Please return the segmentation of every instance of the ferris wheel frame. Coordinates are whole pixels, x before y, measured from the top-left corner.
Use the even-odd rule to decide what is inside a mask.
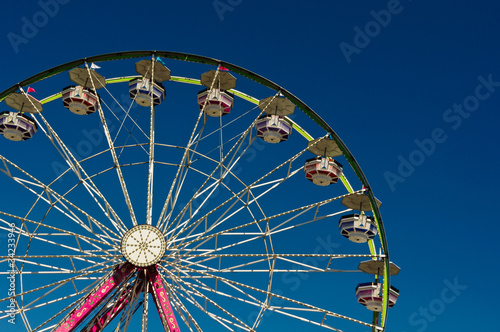
[[[367,195],[378,231],[381,247],[381,253],[378,257],[383,257],[384,266],[383,273],[383,306],[380,318],[376,312],[373,317],[373,324],[385,329],[389,304],[388,300],[390,291],[390,265],[388,245],[378,202],[375,197],[370,185],[360,166],[346,145],[329,125],[314,111],[301,100],[281,86],[251,71],[228,62],[207,57],[185,53],[164,51],[132,51],[111,53],[84,58],[60,65],[39,73],[14,85],[0,93],[0,103],[13,92],[50,77],[70,70],[77,67],[88,63],[112,61],[124,59],[154,57],[191,62],[226,68],[231,71],[278,92],[290,101],[325,131],[328,137],[336,143],[363,186],[363,194]],[[255,103],[256,99],[235,90],[236,95]],[[296,125],[294,128],[310,141],[314,139],[305,132],[301,130],[300,126]],[[179,82],[183,80],[188,83],[199,84],[195,79],[191,83],[188,78],[176,78]],[[374,246],[370,246],[371,255],[377,255]],[[54,100],[60,95],[53,95]]]

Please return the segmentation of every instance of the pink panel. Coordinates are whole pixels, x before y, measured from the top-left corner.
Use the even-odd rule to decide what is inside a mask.
[[[111,308],[100,317],[98,318],[98,322],[95,323],[89,330],[89,331],[94,332],[98,332],[100,331],[116,317],[126,305],[128,302],[128,298],[127,300],[126,295],[119,299],[119,300],[115,306]]]
[[[130,300],[128,292],[122,296],[117,302],[116,304],[111,307],[111,308],[98,318],[98,322],[95,323],[88,331],[94,332],[98,332],[103,330],[126,306]],[[133,294],[137,295],[142,289],[142,287],[138,286]],[[127,290],[130,291],[132,287]]]
[[[160,314],[160,317],[165,325],[165,319],[170,332],[180,332],[178,324],[176,320],[169,301],[163,284],[159,273],[155,270],[154,272],[149,274],[150,283],[153,285],[153,289],[152,294],[155,300],[155,303]]]
[[[101,303],[103,299],[109,295],[135,268],[134,266],[127,262],[122,265],[114,271],[113,275],[106,280],[99,288],[92,293],[88,295],[83,305],[73,311],[64,323],[63,323],[57,328],[55,332],[69,332],[74,331],[77,326]]]
[[[221,105],[223,108],[225,113],[229,113],[231,110],[233,102],[233,99],[229,97],[223,92],[221,92],[219,99],[213,100],[208,100],[208,104]],[[207,98],[209,95],[208,89],[207,91],[203,91],[202,93],[198,94],[198,98],[197,98],[200,110],[202,109],[204,104],[207,100]]]

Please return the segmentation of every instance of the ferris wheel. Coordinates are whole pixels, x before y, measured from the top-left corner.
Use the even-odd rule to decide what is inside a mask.
[[[0,93],[0,132],[4,137],[0,151],[0,181],[4,195],[0,207],[0,228],[6,249],[0,260],[2,278],[9,280],[9,292],[0,297],[0,321],[31,331],[171,331],[269,331],[279,329],[318,331],[385,331],[388,309],[395,304],[400,292],[390,284],[390,276],[399,273],[399,267],[389,261],[387,242],[377,199],[353,155],[329,125],[292,93],[263,77],[231,63],[192,54],[157,51],[133,51],[95,56],[67,63],[39,73]]]

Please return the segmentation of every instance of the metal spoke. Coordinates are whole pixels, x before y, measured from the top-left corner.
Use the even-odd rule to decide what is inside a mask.
[[[189,226],[187,226],[187,221],[185,221],[182,228],[178,231],[176,236],[190,228],[195,228],[199,226],[201,222],[223,206],[227,204],[235,199],[239,199],[249,192],[252,187],[258,184],[273,173],[285,166],[290,164],[306,151],[308,149],[304,149],[298,153],[279,165],[269,172],[255,181],[251,184],[247,186],[239,192],[235,194],[224,202],[210,211],[206,213],[203,217],[199,219],[194,222],[191,222]],[[215,221],[204,233],[206,233],[211,230],[218,225],[219,220]],[[236,201],[226,209],[226,213],[233,207]],[[172,234],[170,241],[176,240],[175,239]],[[187,206],[181,211],[185,213]],[[188,204],[190,204],[194,198],[193,197]],[[208,180],[203,183],[206,184]],[[179,216],[179,223],[180,221]]]
[[[221,171],[220,177],[217,182],[214,182],[214,188],[212,188],[212,194],[217,187],[222,181],[224,177],[232,167],[236,166],[236,162],[233,162],[231,167],[227,167],[225,173],[223,172],[224,168],[224,163],[231,155],[236,156],[249,132],[252,128],[253,122],[241,135],[239,138],[229,150],[225,156],[218,162],[217,161],[216,166],[212,171],[207,178],[195,193],[183,209],[179,213],[174,219],[172,225],[177,219],[177,223],[174,227],[178,234],[185,230],[187,221],[186,221],[181,224],[181,221],[188,209],[191,209],[191,205],[198,195],[200,195],[203,190],[208,183],[210,179],[214,177],[217,171]],[[207,200],[206,198],[202,204],[202,207]],[[222,143],[220,148],[222,150]],[[246,151],[244,151],[240,155],[240,156]],[[168,231],[168,228],[165,230]],[[249,148],[247,147],[245,150]],[[231,162],[233,161],[231,158]],[[197,211],[200,209],[199,207]]]
[[[105,136],[107,141],[114,164],[125,200],[126,204],[128,208],[131,220],[133,225],[137,225],[137,222],[135,214],[127,187],[121,168],[110,133],[104,113],[99,101],[99,99],[97,103],[99,116],[103,127]],[[88,64],[85,64],[90,77],[92,85],[95,91],[95,83],[91,74]]]
[[[28,182],[12,175],[10,171],[4,172],[15,181],[37,197],[37,200],[41,200],[51,207],[53,207],[66,216],[70,220],[81,226],[84,230],[93,234],[107,244],[109,243],[106,239],[116,242],[119,236],[100,222],[64,197],[69,193],[62,195],[58,193],[48,185],[45,184],[33,176],[29,174],[6,158],[0,155],[0,160],[2,160],[5,166],[9,165],[33,181],[31,187],[27,184]],[[91,227],[91,225],[87,226],[69,207],[71,207],[86,217],[89,222],[93,224],[103,232],[103,234],[96,233]],[[36,192],[32,187],[43,189],[40,193]],[[115,222],[110,219],[115,226],[116,230],[120,228]],[[47,197],[42,196],[46,193]],[[51,196],[55,199],[52,201]]]
[[[103,201],[107,209],[119,223],[123,226],[123,224],[97,187],[89,178],[86,172],[68,147],[64,143],[40,112],[36,113],[39,116],[46,128],[40,125],[40,127],[46,136],[52,144],[70,166],[70,168],[84,185],[88,192],[104,213],[108,216],[110,220],[112,219],[108,214],[108,212],[103,208],[94,195],[95,194]],[[31,99],[29,99],[32,105],[36,108]],[[27,96],[26,92],[21,89],[24,95]],[[120,232],[124,229],[116,229]],[[40,121],[36,121],[40,124]]]
[[[182,186],[178,184],[178,180],[179,174],[182,179],[181,183],[183,182],[187,174],[188,168],[182,169],[189,163],[190,159],[189,153],[192,145],[194,146],[193,150],[195,151],[201,138],[201,136],[205,127],[206,119],[205,115],[205,122],[199,131],[197,135],[196,134],[199,123],[202,118],[207,104],[205,103],[201,109],[192,131],[189,139],[186,148],[175,177],[172,183],[169,193],[167,197],[158,222],[158,228],[162,229],[166,229],[168,225],[169,220],[174,208],[177,201],[178,194]],[[214,87],[220,68],[217,68],[213,81],[209,90],[211,91]],[[170,202],[171,212],[167,215],[166,213]],[[172,195],[176,186],[175,200]]]
[[[299,301],[277,294],[271,292],[267,290],[264,290],[232,280],[215,275],[195,270],[188,267],[183,266],[175,265],[179,270],[184,271],[189,271],[194,273],[198,273],[204,276],[221,281],[222,282],[231,284],[239,286],[256,292],[274,297],[288,302],[294,304],[298,306],[298,308],[283,308],[290,310],[310,310],[308,311],[324,314],[333,317],[340,318],[360,324],[372,328],[380,329],[380,328],[372,324],[361,321],[344,315],[338,314],[328,310],[324,309]],[[308,319],[309,322],[322,327],[327,327],[327,325],[317,322]],[[269,309],[283,314],[284,312],[271,307],[267,309]],[[290,316],[297,319],[304,319],[298,316]]]
[[[45,233],[37,232],[36,234],[39,236],[65,236],[74,237],[83,241],[88,244],[94,246],[98,250],[104,250],[96,244],[100,244],[106,246],[110,246],[110,244],[99,240],[95,239],[73,232],[62,229],[39,222],[34,221],[29,219],[18,216],[0,211],[0,215],[2,215],[10,218],[19,220],[23,223],[29,223],[56,231],[61,233]],[[8,230],[9,228],[4,226],[0,226],[0,229]],[[0,218],[3,223],[8,224],[6,221]]]
[[[271,216],[258,220],[242,224],[238,226],[207,235],[207,230],[194,236],[194,238],[186,242],[181,242],[172,246],[172,249],[184,249],[188,251],[196,250],[197,246],[190,248],[189,245],[199,243],[198,246],[204,243],[208,240],[216,238],[216,237],[231,233],[237,230],[252,226],[257,223],[267,223],[272,220],[288,215],[296,213],[302,214],[315,208],[345,197],[345,195],[339,196],[319,202],[293,209]],[[280,229],[279,227],[281,227],[287,224],[299,215],[294,215],[274,228],[272,229],[272,233],[277,233],[305,225],[311,222],[317,221],[338,214],[337,213],[327,216],[319,217],[315,216],[312,220],[295,225]],[[255,240],[266,234],[258,233],[256,234],[251,234],[253,237],[246,240]],[[206,254],[218,251],[224,248],[217,248],[206,252]]]
[[[153,184],[154,164],[155,158],[154,154],[155,138],[155,106],[153,100],[153,93],[155,69],[155,62],[153,56],[152,63],[152,67],[151,77],[152,82],[149,93],[150,95],[150,124],[149,147],[149,153],[148,176],[147,203],[147,209],[146,222],[148,225],[152,225],[153,193]]]
[[[232,330],[228,327],[227,322],[239,328],[245,328],[249,329],[249,326],[247,325],[235,316],[199,291],[191,285],[181,278],[177,278],[178,283],[177,286],[181,291],[179,294],[211,318],[229,330]],[[224,313],[230,317],[238,323],[237,324],[226,319],[212,312],[207,309],[207,304],[210,304]],[[200,304],[195,298],[195,296],[203,300],[205,305]],[[179,272],[184,273],[184,272],[179,270]]]

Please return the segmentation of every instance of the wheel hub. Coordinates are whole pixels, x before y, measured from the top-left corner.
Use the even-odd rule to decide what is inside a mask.
[[[150,225],[138,225],[127,231],[121,242],[121,251],[126,260],[137,267],[145,267],[153,265],[159,261],[165,253],[166,245],[164,237],[161,231],[155,227]]]

